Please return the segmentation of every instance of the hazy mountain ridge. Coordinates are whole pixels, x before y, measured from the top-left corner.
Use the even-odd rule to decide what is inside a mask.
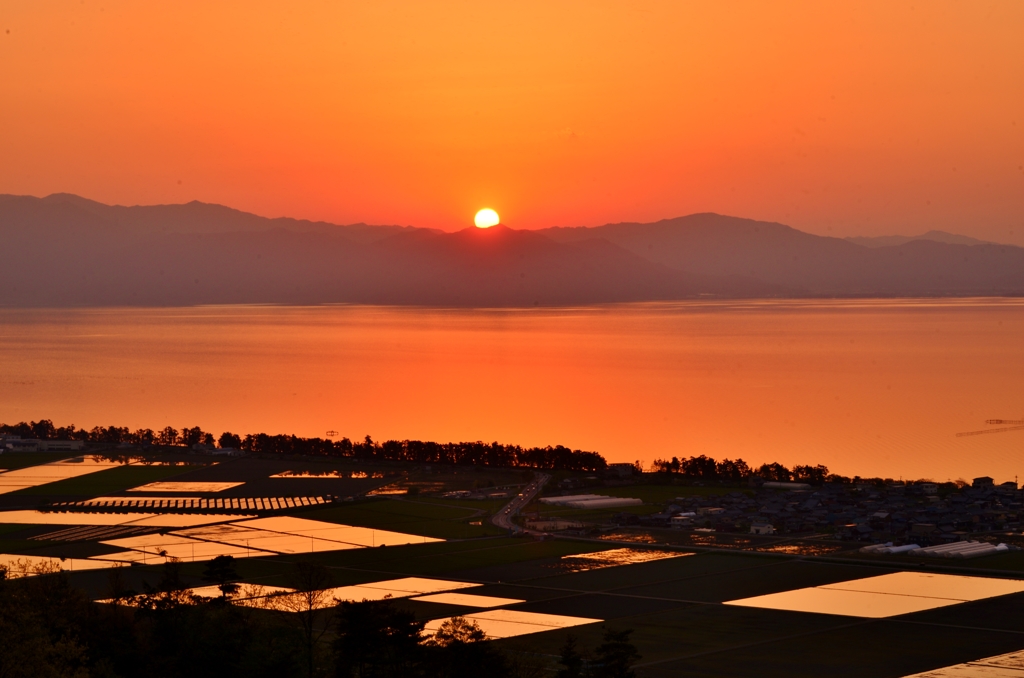
[[[23,228],[79,227],[88,224],[104,227],[125,237],[150,235],[162,233],[203,233],[258,232],[279,229],[301,232],[341,233],[353,241],[370,242],[407,231],[430,230],[409,226],[355,224],[343,225],[283,217],[268,218],[220,205],[193,201],[182,204],[139,206],[108,205],[71,194],[60,193],[40,198],[25,196],[0,195],[0,235],[11,225]]]
[[[162,213],[162,228],[135,225],[130,220],[113,221],[90,201],[85,205],[63,196],[59,199],[0,199],[0,232],[7,249],[20,253],[0,267],[0,304],[12,306],[167,305],[235,303],[348,303],[489,306],[557,305],[684,298],[705,293],[746,296],[777,292],[774,287],[730,277],[695,275],[662,267],[607,243],[560,244],[538,233],[500,227],[445,233],[428,229],[364,226],[355,239],[349,226],[287,227],[290,220],[270,220],[230,210],[231,224],[196,232],[195,221],[173,220],[196,205],[145,208]],[[152,214],[131,207],[116,214]]]
[[[989,245],[1000,244],[938,230],[931,230],[923,234],[916,236],[901,236],[903,235],[869,237],[865,236],[854,236],[846,237],[845,240],[867,247],[899,246],[915,240],[924,240],[951,244],[972,245]]]
[[[5,255],[0,266],[0,305],[25,307],[269,303],[292,304],[347,303],[477,306],[568,305],[703,297],[1005,295],[1024,294],[1024,249],[1005,245],[961,245],[917,239],[898,246],[867,247],[842,239],[816,236],[779,224],[703,213],[649,224],[614,224],[593,228],[558,228],[524,232],[500,226],[485,230],[470,228],[452,233],[412,227],[358,225],[344,226],[283,218],[269,219],[220,206],[194,202],[183,205],[115,207],[63,194],[44,198],[0,195],[0,241]]]
[[[1024,248],[1007,245],[962,245],[915,239],[898,246],[866,247],[844,239],[812,235],[781,224],[706,213],[648,223],[621,223],[589,228],[553,228],[540,231],[559,242],[573,242],[599,236],[627,250],[668,267],[699,274],[740,275],[777,285],[800,294],[819,296],[909,296],[994,294],[1024,294]]]

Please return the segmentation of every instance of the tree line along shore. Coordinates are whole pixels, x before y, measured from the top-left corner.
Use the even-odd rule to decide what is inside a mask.
[[[241,435],[226,431],[217,437],[199,427],[150,429],[109,426],[86,429],[71,425],[57,427],[50,419],[12,424],[0,423],[0,437],[5,436],[44,440],[69,440],[95,444],[133,446],[145,448],[233,449],[248,453],[272,455],[300,455],[318,457],[508,468],[531,468],[562,471],[597,472],[606,470],[610,464],[599,452],[575,450],[563,446],[527,447],[491,442],[439,442],[412,440],[373,441],[369,435],[361,441],[353,441],[346,437],[338,439],[259,433]],[[741,459],[717,459],[704,455],[654,460],[647,470],[651,473],[695,481],[730,484],[764,481],[805,483],[811,485],[864,482],[878,484],[892,483],[894,479],[853,477],[832,473],[825,464],[788,466],[775,462],[753,466]],[[922,482],[907,479],[906,483]]]
[[[451,442],[445,443],[411,440],[375,442],[368,435],[361,442],[348,439],[308,438],[291,435],[273,435],[262,433],[240,435],[225,431],[218,437],[197,427],[188,427],[178,430],[169,426],[156,431],[147,428],[132,430],[126,427],[96,427],[86,430],[71,425],[60,428],[45,420],[0,425],[0,435],[47,440],[72,440],[98,444],[172,448],[208,448],[235,449],[250,453],[276,455],[300,455],[356,459],[372,461],[402,461],[406,462],[572,471],[603,471],[608,465],[603,456],[595,452],[575,450],[562,446],[533,447],[479,442]]]

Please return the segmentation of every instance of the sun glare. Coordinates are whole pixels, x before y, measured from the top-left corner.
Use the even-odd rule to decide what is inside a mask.
[[[481,228],[487,228],[499,224],[500,220],[497,212],[489,208],[485,208],[477,212],[474,219],[476,227]]]

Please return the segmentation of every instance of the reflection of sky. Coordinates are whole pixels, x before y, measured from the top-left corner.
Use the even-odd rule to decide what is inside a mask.
[[[240,547],[270,551],[286,554],[293,554],[343,550],[360,547],[355,545],[337,542],[304,535],[286,534],[234,525],[215,525],[179,532],[178,534]]]
[[[618,566],[693,555],[693,553],[686,553],[646,549],[621,548],[589,553],[563,556],[557,567],[571,572],[580,572]]]
[[[486,440],[528,445],[559,444],[602,452],[612,462],[692,452],[754,463],[821,464],[846,475],[945,479],[989,475],[1001,482],[1018,474],[1022,432],[956,439],[955,432],[978,429],[988,417],[1016,418],[1024,409],[1018,377],[1024,372],[1024,301],[1008,300],[827,300],[634,304],[576,309],[450,310],[370,307],[138,309],[0,312],[12,333],[0,339],[0,361],[5,369],[0,408],[9,422],[44,411],[59,423],[157,428],[176,421],[193,421],[212,431],[292,433],[320,437],[331,428],[352,439]],[[74,334],[117,335],[83,339]]]
[[[874,618],[888,617],[1024,591],[1024,581],[1004,579],[910,572],[901,572],[731,601],[724,604],[751,607]]]
[[[914,674],[904,678],[1020,678],[1024,673],[1024,650],[981,659],[928,671],[924,673]]]
[[[8,493],[41,485],[77,477],[116,467],[127,465],[128,462],[113,461],[101,456],[89,455],[0,473],[0,494]]]
[[[15,510],[13,511],[0,511],[0,524],[63,525],[96,526],[124,525],[158,527],[188,527],[232,520],[240,520],[252,517],[244,515],[206,514],[163,514],[141,513],[97,513],[75,512],[49,512],[30,510]]]
[[[146,554],[146,556],[159,555],[186,561],[200,561],[209,560],[222,555],[228,555],[238,558],[277,555],[273,552],[261,551],[255,546],[251,548],[244,545],[236,545],[192,539],[184,536],[154,534],[104,541],[100,543]],[[113,554],[107,558],[113,558],[120,554]],[[132,556],[137,561],[138,557]]]
[[[238,522],[207,525],[163,535],[159,534],[130,537],[103,541],[104,544],[152,555],[163,555],[188,561],[211,559],[220,555],[247,557],[324,552],[385,545],[400,545],[439,541],[435,539],[388,531],[354,527],[292,517],[279,516]],[[428,589],[412,591],[412,593],[426,593],[436,589]],[[132,560],[138,561],[138,556],[131,556]]]
[[[284,516],[246,520],[248,516],[186,514],[80,513],[28,511],[0,511],[0,524],[51,524],[89,526],[129,525],[133,526],[191,528],[165,534],[151,534],[106,540],[99,542],[125,550],[119,552],[95,557],[99,561],[140,562],[146,564],[161,563],[170,558],[187,561],[203,561],[227,554],[236,558],[333,551],[388,545],[401,545],[444,541],[438,539]],[[458,583],[438,587],[434,580],[412,578],[400,580],[410,587],[401,596],[426,594],[463,587]],[[364,596],[368,599],[378,599],[389,595],[398,596],[391,590],[382,594],[375,590]]]
[[[378,530],[285,516],[276,516],[246,521],[238,524],[243,527],[259,529],[291,535],[297,535],[350,545],[368,547],[402,545],[420,543],[438,542],[444,540],[434,538],[412,535],[384,530]]]
[[[524,600],[471,594],[455,593],[440,593],[422,596],[412,599],[417,601],[482,608],[502,606],[525,602]]]
[[[324,590],[315,596],[316,607],[329,607],[334,605],[336,600],[356,602],[403,598],[444,591],[477,587],[482,584],[444,580],[410,577],[398,579],[382,581],[353,586],[336,587]],[[289,611],[300,609],[305,601],[300,600],[303,594],[294,594],[269,597],[261,600],[259,607]]]
[[[34,575],[41,571],[52,571],[57,570],[76,571],[100,569],[120,566],[119,563],[113,563],[90,559],[63,559],[46,556],[0,554],[0,566],[7,570],[8,577],[15,578]]]
[[[132,488],[127,491],[136,492],[219,492],[243,485],[243,482],[205,482],[195,481],[191,482],[181,481],[159,481]]]
[[[467,620],[476,623],[489,638],[505,638],[600,622],[604,620],[501,609],[463,615]],[[424,629],[425,633],[435,633],[447,619],[436,619],[427,623]]]

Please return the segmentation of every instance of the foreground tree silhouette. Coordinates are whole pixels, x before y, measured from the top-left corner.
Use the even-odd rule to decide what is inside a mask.
[[[484,670],[489,678],[504,678],[511,675],[506,658],[486,640],[486,636],[477,624],[462,617],[458,616],[445,621],[432,638],[427,641],[426,675],[450,678],[477,678]]]
[[[321,640],[329,628],[327,609],[333,607],[334,601],[328,589],[332,586],[332,578],[328,569],[318,563],[300,562],[295,567],[289,581],[296,592],[274,598],[281,610],[292,615],[300,630],[304,640],[307,670],[307,676],[315,675],[316,660]]]
[[[35,678],[39,676],[66,676],[75,678],[87,675],[86,662],[88,657],[86,645],[80,641],[82,630],[78,621],[85,616],[89,602],[80,591],[72,588],[65,573],[49,574],[14,581],[8,580],[8,570],[0,567],[0,675],[4,678]]]
[[[582,678],[584,675],[584,660],[577,648],[577,641],[574,636],[568,635],[562,648],[559,662],[563,667],[557,674],[557,678]]]
[[[636,648],[629,640],[632,629],[619,631],[610,629],[604,633],[603,641],[595,650],[595,662],[594,670],[590,673],[596,678],[634,678],[635,674],[629,667],[641,658]]]
[[[335,663],[335,674],[338,678],[367,677],[371,676],[385,678],[416,675],[423,653],[421,645],[424,622],[417,622],[413,613],[395,608],[389,601],[364,601],[360,602],[342,602],[337,611],[337,636],[333,644]]]

